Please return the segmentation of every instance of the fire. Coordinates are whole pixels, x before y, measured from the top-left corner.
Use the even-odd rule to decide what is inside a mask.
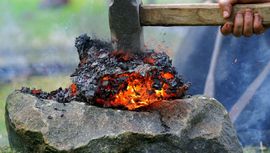
[[[69,85],[71,86],[69,87],[71,96],[76,96],[77,92],[77,88],[76,84],[72,83],[74,84]]]
[[[144,63],[148,63],[149,64],[154,65],[155,61],[156,63],[155,59],[151,58],[152,57],[148,57],[144,59]]]
[[[162,77],[166,79],[173,79],[174,77],[174,75],[170,73],[162,73]]]
[[[123,50],[117,51],[119,50],[116,50],[112,52],[111,55],[112,56],[118,57],[116,58],[120,60],[118,61],[124,61],[125,62],[132,59],[133,55],[132,57],[132,53],[128,52],[126,52]]]
[[[42,91],[39,89],[40,90],[34,89],[31,91],[31,94],[36,95],[41,93]]]
[[[103,95],[97,96],[100,97],[96,99],[97,103],[106,107],[123,107],[129,110],[134,110],[143,107],[147,106],[153,103],[161,100],[165,100],[173,98],[183,94],[183,90],[180,89],[174,92],[170,90],[170,86],[167,81],[174,78],[174,75],[168,72],[167,73],[161,72],[153,72],[149,73],[145,76],[143,76],[139,73],[133,72],[135,73],[128,73],[111,76],[106,76],[101,79],[102,88],[100,89],[100,93],[110,93],[108,98],[99,98]],[[114,91],[113,88],[117,88],[116,94]]]

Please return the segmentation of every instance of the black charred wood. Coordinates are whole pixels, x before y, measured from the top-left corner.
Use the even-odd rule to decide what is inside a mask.
[[[72,87],[64,89],[60,88],[49,93],[44,92],[40,90],[25,88],[25,87],[21,89],[22,92],[31,94],[42,99],[48,99],[55,100],[61,103],[66,103],[74,100],[83,102],[90,104],[101,105],[107,107],[112,106],[107,101],[112,100],[115,95],[126,90],[127,89],[129,80],[136,80],[132,77],[138,77],[143,85],[146,78],[150,78],[153,83],[150,84],[151,90],[147,89],[149,95],[155,94],[155,90],[161,90],[165,83],[166,87],[166,93],[174,95],[172,98],[180,98],[184,96],[188,86],[183,81],[181,77],[177,73],[172,65],[172,61],[165,52],[157,53],[152,50],[148,50],[143,53],[131,53],[120,51],[114,51],[111,44],[107,42],[91,38],[85,34],[83,34],[77,38],[75,43],[79,56],[80,62],[74,73],[71,75],[73,84],[76,86],[76,92]],[[174,77],[168,79],[161,75],[167,72]],[[134,87],[133,88],[136,95],[142,95]],[[135,103],[138,99],[134,99]],[[160,100],[163,100],[161,96]]]

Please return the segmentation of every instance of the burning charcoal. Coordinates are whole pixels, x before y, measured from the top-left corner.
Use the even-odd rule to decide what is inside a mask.
[[[77,49],[79,56],[80,60],[83,59],[83,58],[87,52],[87,48],[88,49],[92,46],[92,42],[90,37],[87,36],[87,34],[84,34],[76,38],[75,42],[75,46]]]
[[[31,90],[27,88],[22,88],[21,91],[38,97],[42,99],[48,99],[57,101],[64,104],[74,100],[85,102],[85,103],[107,107],[113,107],[122,108],[130,110],[134,110],[141,107],[147,106],[157,101],[164,100],[169,100],[183,97],[189,85],[184,83],[177,73],[172,65],[172,61],[166,53],[157,53],[152,50],[148,50],[146,53],[134,54],[122,51],[114,51],[110,43],[94,39],[92,39],[85,34],[76,38],[75,45],[78,51],[80,62],[74,73],[72,75],[72,83],[70,87],[66,89],[58,88],[60,89],[48,93],[35,89]]]
[[[22,87],[21,91],[20,89],[21,92],[30,94],[31,92],[30,88],[24,87]]]
[[[154,80],[154,84],[153,82],[152,88],[153,88],[157,90],[161,90],[162,89],[162,85],[160,81],[161,80],[155,79]]]
[[[43,93],[39,95],[39,98],[43,99],[47,99],[49,95],[48,93],[42,92]]]
[[[95,62],[91,64],[91,67],[94,67],[98,65],[100,63],[97,62]]]
[[[107,81],[103,81],[102,84],[102,86],[108,86],[109,85],[109,81],[105,80]]]
[[[121,76],[123,77],[119,77],[118,80],[120,83],[126,82],[125,81],[129,78],[126,76]]]
[[[31,90],[31,93],[34,95],[40,95],[42,91],[40,90],[38,90],[34,88],[35,89]]]
[[[149,95],[155,94],[156,93],[152,90],[149,90],[147,91]]]
[[[119,66],[122,70],[126,71],[130,68],[127,66],[128,65],[121,62],[120,64],[119,62]]]
[[[92,91],[88,91],[86,94],[86,97],[93,97],[95,95],[95,91],[91,90]]]
[[[171,82],[171,86],[173,87],[177,87],[178,83],[176,80],[177,79],[173,79]]]
[[[108,58],[108,53],[104,53],[98,56],[100,57],[97,57],[101,59]]]

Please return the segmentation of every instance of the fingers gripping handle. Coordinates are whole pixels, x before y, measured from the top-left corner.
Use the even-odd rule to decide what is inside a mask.
[[[141,0],[110,0],[109,13],[109,19],[111,34],[112,42],[115,50],[121,50],[138,53],[144,51],[144,47],[143,30],[142,26],[208,26],[223,25],[226,21],[223,16],[218,4],[203,4],[199,3],[195,4],[168,4],[142,5]],[[263,3],[259,4],[247,4],[235,5],[233,9],[233,14],[239,11],[244,9],[249,8],[258,13],[263,17],[263,23],[266,27],[270,25],[270,3]]]

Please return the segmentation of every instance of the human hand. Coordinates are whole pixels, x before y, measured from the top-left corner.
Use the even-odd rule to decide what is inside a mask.
[[[263,19],[259,14],[250,9],[246,9],[238,12],[236,14],[233,22],[229,21],[224,24],[221,28],[221,32],[225,35],[232,34],[237,37],[239,37],[243,35],[247,37],[249,37],[253,35],[254,34],[260,34],[264,32],[265,28],[262,23]],[[228,19],[232,14],[232,9],[234,4],[240,4],[259,3],[270,2],[270,0],[219,0],[219,4],[223,14],[223,18]]]

